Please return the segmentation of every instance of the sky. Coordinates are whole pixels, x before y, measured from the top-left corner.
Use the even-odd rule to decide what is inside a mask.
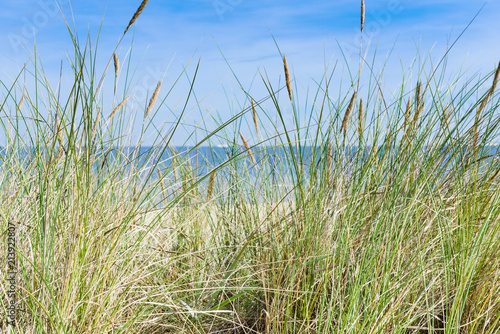
[[[360,27],[360,0],[337,1],[197,0],[171,1],[150,0],[140,17],[118,46],[117,53],[123,65],[129,60],[134,73],[128,94],[133,96],[127,107],[132,110],[143,110],[158,81],[162,80],[161,99],[180,76],[172,91],[159,108],[154,123],[159,130],[164,121],[173,122],[181,113],[198,61],[200,65],[189,105],[183,119],[184,126],[174,138],[174,145],[182,145],[187,140],[196,140],[203,136],[203,131],[196,132],[196,138],[188,139],[193,127],[213,129],[218,120],[225,120],[250,104],[242,92],[241,87],[257,99],[265,97],[267,92],[261,78],[268,76],[274,87],[282,86],[284,81],[281,54],[285,54],[295,79],[294,84],[302,101],[306,101],[307,90],[314,91],[327,66],[330,72],[335,67],[338,88],[349,79],[349,65],[355,68],[359,59]],[[466,68],[469,77],[486,75],[493,70],[500,59],[500,30],[496,28],[500,14],[500,1],[450,0],[366,0],[366,15],[363,45],[372,56],[376,49],[375,68],[388,64],[384,77],[388,87],[395,89],[416,57],[431,55],[436,63],[483,6],[482,10],[450,51],[447,68],[450,75]],[[140,0],[60,0],[58,9],[54,0],[3,0],[0,15],[0,80],[8,83],[28,59],[35,43],[46,74],[52,86],[57,88],[61,62],[64,66],[63,79],[70,84],[69,60],[72,56],[72,44],[63,16],[76,31],[83,46],[88,35],[94,40],[99,36],[97,68],[103,71],[132,15],[140,4]],[[104,97],[105,115],[112,111],[113,97],[111,93],[113,82],[111,73],[106,80]],[[255,141],[247,119],[233,125]],[[283,106],[287,122],[292,122],[291,107]],[[262,126],[271,125],[271,120],[262,118]],[[122,68],[120,79],[122,85],[126,74]],[[280,101],[286,102],[286,93],[280,95]],[[123,90],[114,102],[124,97]],[[143,120],[135,119],[135,127]]]

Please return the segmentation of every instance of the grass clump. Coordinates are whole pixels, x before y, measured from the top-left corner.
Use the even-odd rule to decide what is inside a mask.
[[[0,327],[3,333],[33,333],[497,333],[500,329],[500,242],[500,166],[498,158],[499,96],[496,86],[499,69],[475,83],[444,82],[444,75],[435,75],[440,68],[420,69],[415,88],[405,79],[397,93],[387,94],[372,82],[384,82],[372,73],[367,82],[361,81],[361,68],[338,98],[329,93],[329,80],[319,80],[306,127],[296,117],[292,126],[285,122],[280,101],[270,79],[261,79],[269,94],[259,99],[246,90],[243,105],[251,105],[216,125],[192,146],[171,147],[191,98],[198,69],[183,68],[179,76],[190,76],[187,98],[173,125],[155,123],[153,109],[167,110],[166,100],[172,89],[160,91],[168,83],[160,81],[143,110],[126,109],[131,92],[117,93],[119,62],[115,52],[112,57],[115,62],[112,105],[106,102],[103,83],[95,69],[96,55],[90,41],[81,46],[70,30],[76,53],[71,65],[74,82],[62,96],[52,88],[36,58],[31,60],[12,83],[2,81],[0,121],[7,141],[0,154],[0,213],[3,232],[11,222],[16,226],[17,285],[16,328],[7,326],[7,295],[2,293]],[[125,131],[130,112],[145,113],[139,139],[132,145],[132,134]],[[294,113],[300,108],[297,89],[293,94],[287,60],[283,57],[286,86]],[[256,138],[245,138],[239,127],[231,128],[251,116]],[[124,32],[133,24],[148,2],[144,0]],[[348,121],[353,108],[359,108],[357,124]],[[7,258],[7,240],[4,233],[0,255]],[[37,90],[31,93],[25,80],[31,75]],[[154,136],[154,146],[143,147],[145,136]],[[7,291],[6,274],[2,271],[1,290]]]

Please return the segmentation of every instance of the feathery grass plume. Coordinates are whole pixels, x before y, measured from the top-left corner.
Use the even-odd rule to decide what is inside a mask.
[[[116,53],[113,53],[114,66],[115,70],[115,78],[119,77],[118,76],[119,70],[120,65],[118,55],[117,57]]]
[[[346,111],[342,124],[341,128],[341,132],[344,132],[344,136],[346,135],[347,127],[349,116],[353,107],[356,95],[356,92],[354,92],[352,96]]]
[[[206,200],[209,201],[212,195],[214,186],[215,173],[214,172],[210,174],[208,188],[207,192],[207,196]]]
[[[292,100],[292,89],[290,75],[287,62],[286,56],[283,57],[285,75],[286,83],[287,88],[290,100],[291,102]]]
[[[98,110],[96,118],[94,124],[92,133],[91,138],[93,140],[96,133],[97,129],[101,116],[102,111],[102,107],[99,107]]]
[[[252,106],[253,118],[254,124],[257,134],[259,134],[258,121],[255,105],[253,98],[252,97],[251,104],[252,102]]]
[[[124,35],[125,35],[129,28],[130,28],[140,15],[144,9],[149,0],[143,0],[142,2],[134,14],[128,25],[123,34]]]
[[[153,94],[147,107],[145,118],[147,118],[149,115],[154,106],[156,100],[161,87],[162,82],[160,81],[159,81],[155,90]]]
[[[362,0],[361,3],[361,31],[362,33],[364,29],[365,13],[365,4],[364,0]]]
[[[127,96],[112,112],[110,116],[108,118],[105,123],[109,122],[116,114],[125,104],[129,98],[131,96]]]
[[[360,140],[363,136],[363,122],[364,118],[363,111],[363,101],[361,97],[360,101],[358,119],[359,123],[358,126],[358,130],[360,138]]]
[[[25,97],[25,93],[23,93],[23,96],[22,96],[18,105],[18,107],[16,111],[16,113],[19,113],[23,105]]]
[[[254,164],[256,164],[256,161],[251,151],[250,147],[248,143],[241,132],[239,132],[241,138],[244,145],[244,146],[248,152],[251,159]]]

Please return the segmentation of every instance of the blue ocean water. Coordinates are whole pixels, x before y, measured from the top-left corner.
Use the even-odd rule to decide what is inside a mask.
[[[259,175],[263,167],[267,167],[271,170],[278,167],[280,174],[296,175],[298,165],[303,173],[307,173],[314,164],[319,165],[327,159],[328,148],[324,146],[315,147],[307,146],[298,147],[286,145],[274,147],[252,147],[252,155],[256,162],[254,164],[245,148],[237,145],[224,147],[214,146],[205,146],[195,147],[191,146],[177,147],[154,147],[148,146],[101,149],[93,152],[93,167],[96,171],[111,170],[114,164],[118,164],[123,170],[159,170],[166,173],[171,173],[173,165],[187,169],[198,177],[202,176],[217,167],[221,170],[227,167],[235,169],[245,168],[247,175]],[[370,147],[364,148],[360,151],[357,147],[348,147],[341,150],[333,149],[331,153],[336,168],[340,164],[357,159],[361,161],[374,154],[381,158],[388,152],[388,159],[397,158],[401,153],[401,149],[394,147],[386,148],[382,146],[377,148],[375,153]],[[43,156],[50,157],[48,150],[39,149],[25,150],[13,152],[0,147],[0,167],[8,161],[10,154],[16,154],[18,159],[25,164],[29,164]],[[467,148],[445,148],[441,150],[445,156],[440,163],[450,168],[458,163],[462,163],[468,154]],[[478,157],[484,157],[481,161],[483,165],[500,156],[500,146],[487,146],[479,153]],[[421,159],[431,156],[439,152],[422,149],[421,152],[428,152]],[[156,178],[158,173],[151,173],[151,178]]]

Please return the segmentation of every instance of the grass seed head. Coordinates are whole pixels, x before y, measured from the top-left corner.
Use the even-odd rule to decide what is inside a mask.
[[[162,82],[160,81],[159,81],[155,90],[153,94],[147,107],[145,118],[147,118],[149,115],[154,106],[156,100],[158,96],[161,86]]]
[[[447,123],[448,125],[448,120],[450,116],[452,111],[453,111],[453,108],[450,108],[450,103],[448,102],[443,110],[442,121],[442,128],[446,127]]]
[[[346,134],[349,116],[352,110],[354,103],[356,95],[356,92],[354,92],[352,96],[346,111],[342,124],[341,128],[341,132],[343,131],[344,133],[344,137]]]
[[[406,107],[404,123],[405,135],[406,140],[409,136],[409,135],[411,128],[412,123],[411,122],[411,95],[408,99]]]
[[[249,145],[242,133],[241,132],[239,133],[245,148],[248,152],[251,159],[254,164],[256,164],[256,161],[252,153]]]
[[[255,105],[253,98],[252,98],[251,102],[252,106],[253,120],[254,124],[257,134],[259,134],[258,121]]]
[[[118,76],[120,65],[119,59],[117,55],[115,54],[117,53],[113,53],[114,66],[115,72],[115,78],[119,77]]]
[[[290,100],[291,102],[292,100],[292,89],[290,75],[286,57],[285,55],[283,58],[285,75],[286,83],[287,88]]]
[[[420,114],[423,108],[422,94],[421,91],[421,83],[420,80],[417,84],[416,93],[416,111],[412,122],[412,126],[415,126],[418,120]]]
[[[22,96],[18,105],[18,107],[16,111],[16,113],[19,113],[23,105],[25,97],[25,93],[23,93],[23,96]]]
[[[106,121],[107,122],[109,122],[116,114],[125,104],[129,98],[131,96],[127,96],[123,101],[118,104],[118,105],[112,112]]]
[[[362,33],[364,29],[365,13],[365,4],[364,0],[362,0],[361,3],[361,31]]]
[[[405,114],[405,128],[410,124],[411,108],[411,97],[409,97],[407,102]]]
[[[102,111],[102,107],[99,107],[98,109],[96,118],[94,123],[93,130],[91,137],[93,139],[96,133],[97,129],[101,116]]]
[[[123,34],[125,35],[129,28],[130,28],[140,15],[144,9],[149,0],[143,0],[142,2],[134,14],[128,25],[125,30]]]
[[[210,174],[209,181],[207,193],[207,201],[209,201],[212,195],[214,186],[215,173],[214,172]]]

